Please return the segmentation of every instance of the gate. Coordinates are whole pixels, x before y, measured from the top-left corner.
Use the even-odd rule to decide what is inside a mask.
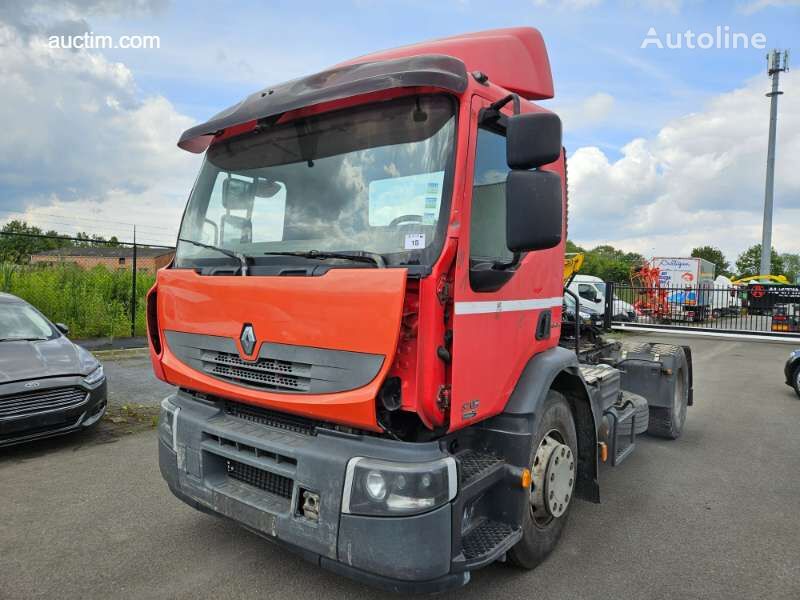
[[[800,285],[757,284],[721,286],[701,284],[694,286],[677,287],[643,286],[626,283],[610,283],[606,284],[605,307],[605,326],[617,329],[669,329],[701,331],[719,334],[733,334],[767,337],[800,339]]]

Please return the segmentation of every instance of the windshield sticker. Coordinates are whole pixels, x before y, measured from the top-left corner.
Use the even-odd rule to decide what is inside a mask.
[[[416,250],[425,248],[425,233],[415,233],[411,234],[406,234],[405,237],[404,249],[409,250]]]

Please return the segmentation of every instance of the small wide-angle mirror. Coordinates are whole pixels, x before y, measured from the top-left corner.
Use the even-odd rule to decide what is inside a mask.
[[[254,202],[254,191],[255,187],[252,182],[232,177],[229,177],[223,181],[222,194],[222,202],[224,207],[228,210],[251,210]]]

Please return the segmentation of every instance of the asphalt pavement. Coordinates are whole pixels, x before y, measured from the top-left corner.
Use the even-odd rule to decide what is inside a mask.
[[[675,442],[639,436],[636,451],[622,466],[601,472],[602,504],[575,503],[559,548],[541,567],[528,573],[499,563],[474,573],[471,584],[443,598],[571,599],[590,598],[702,599],[799,598],[800,586],[800,400],[782,380],[782,366],[791,348],[784,344],[692,339],[686,341],[693,347],[695,363],[695,406],[690,408],[684,436]],[[0,599],[40,598],[376,598],[385,594],[319,569],[228,522],[193,511],[170,495],[158,472],[155,430],[148,429],[130,434],[87,434],[0,451]],[[146,360],[106,364],[116,402],[125,402],[120,382],[140,401],[161,399],[166,388],[152,378]]]

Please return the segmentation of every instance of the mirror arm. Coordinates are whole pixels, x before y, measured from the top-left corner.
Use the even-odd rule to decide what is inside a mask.
[[[520,114],[521,107],[519,95],[512,93],[493,103],[486,108],[482,109],[479,118],[480,124],[484,124],[488,121],[495,121],[502,116],[500,111],[508,102],[513,101],[513,114],[516,115]]]
[[[513,114],[516,115],[520,114],[521,106],[519,95],[512,93],[493,103],[488,107],[490,111],[499,112],[501,108],[505,106],[508,102],[513,100]]]

